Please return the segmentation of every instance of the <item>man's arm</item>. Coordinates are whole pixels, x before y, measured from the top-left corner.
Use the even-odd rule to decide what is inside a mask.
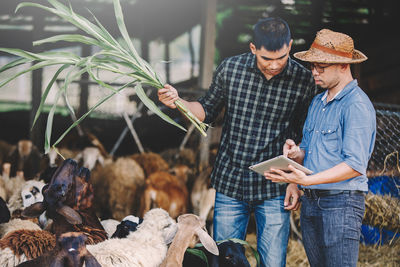
[[[361,174],[353,169],[348,165],[343,162],[338,164],[331,168],[321,172],[311,175],[307,175],[303,172],[290,165],[289,164],[290,173],[287,173],[281,170],[271,168],[271,172],[264,172],[265,177],[273,182],[278,182],[295,183],[304,186],[308,186],[312,185],[321,184],[334,183],[342,181],[361,175]]]
[[[205,118],[205,112],[203,107],[199,102],[195,101],[191,102],[181,99],[178,94],[176,89],[170,85],[166,84],[165,87],[158,90],[158,97],[160,102],[161,102],[168,107],[175,109],[176,107],[177,106],[173,103],[179,99],[184,105],[187,108],[201,121],[203,122]]]

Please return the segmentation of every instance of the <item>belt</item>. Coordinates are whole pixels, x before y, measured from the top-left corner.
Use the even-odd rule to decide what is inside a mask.
[[[315,189],[301,188],[301,189],[304,193],[305,196],[309,198],[314,198],[314,199],[322,197],[335,195],[342,194],[350,194],[348,195],[355,194],[364,194],[364,192],[359,190],[329,190]]]

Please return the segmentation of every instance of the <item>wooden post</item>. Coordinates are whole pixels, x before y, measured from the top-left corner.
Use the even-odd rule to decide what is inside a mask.
[[[42,114],[37,120],[33,128],[33,122],[37,111],[40,105],[41,98],[42,94],[43,69],[41,68],[36,70],[32,71],[31,82],[32,82],[31,93],[31,103],[30,118],[29,122],[31,131],[30,130],[29,136],[30,140],[41,150],[42,150],[44,146],[45,126],[45,122]],[[34,16],[33,21],[34,22],[33,37],[34,40],[38,40],[42,39],[43,34],[44,22],[44,17],[40,16]],[[39,48],[33,46],[33,52],[36,53],[41,52]],[[36,64],[37,62],[32,63]]]
[[[205,0],[203,5],[201,27],[201,40],[200,59],[199,88],[203,89],[209,87],[211,83],[214,70],[215,41],[216,33],[216,6],[217,0]],[[200,142],[200,151],[199,170],[201,171],[209,165],[209,153],[210,139],[212,128],[207,130],[207,137],[201,137]]]

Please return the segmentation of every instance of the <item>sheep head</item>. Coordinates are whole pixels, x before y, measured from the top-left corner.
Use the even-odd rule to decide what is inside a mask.
[[[46,210],[47,210],[49,217],[54,217],[56,212],[62,216],[71,224],[82,224],[82,217],[71,207],[75,202],[75,194],[76,182],[75,177],[77,173],[77,163],[71,159],[66,159],[63,163],[55,172],[49,184],[45,186],[42,190],[44,201],[35,203],[23,211],[22,215],[26,217],[37,217]]]
[[[173,266],[181,266],[183,261],[184,254],[187,248],[189,247],[193,248],[199,240],[207,250],[211,253],[215,255],[219,255],[218,247],[213,239],[209,236],[205,230],[205,222],[196,215],[192,214],[185,214],[179,216],[177,220],[178,222],[178,231],[175,236],[168,250],[166,257],[161,265],[162,267]]]

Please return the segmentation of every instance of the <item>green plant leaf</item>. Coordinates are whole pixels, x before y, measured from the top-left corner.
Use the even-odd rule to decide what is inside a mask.
[[[48,115],[46,127],[45,138],[44,146],[45,154],[46,154],[49,152],[50,148],[51,137],[53,121],[54,113],[55,113],[58,101],[63,91],[59,90],[56,95],[54,103]]]
[[[56,80],[59,74],[70,65],[63,65],[63,66],[59,68],[50,81],[47,86],[41,98],[40,104],[36,112],[34,120],[32,124],[32,126],[31,130],[32,130],[38,118],[42,111],[46,100],[49,92],[52,86]]]
[[[82,43],[85,44],[90,45],[94,45],[99,47],[103,47],[102,43],[97,40],[96,39],[81,35],[77,34],[60,34],[62,35],[58,35],[43,39],[39,40],[33,42],[33,45],[36,46],[47,43],[53,43],[61,41]]]
[[[73,129],[77,125],[84,119],[89,115],[99,106],[109,99],[117,93],[129,86],[133,84],[135,82],[130,82],[126,84],[113,92],[99,101],[87,112],[83,115],[68,128],[57,140],[53,145],[54,148],[65,136],[65,135],[69,133],[69,131]]]
[[[209,265],[207,258],[205,254],[202,250],[196,249],[187,248],[186,251],[187,252],[194,255],[200,257],[204,262],[205,260],[206,266],[210,266]]]
[[[152,111],[164,120],[172,124],[185,131],[187,130],[182,126],[177,123],[168,116],[161,111],[150,98],[148,98],[143,89],[140,83],[135,86],[135,91],[137,95],[146,107]]]

